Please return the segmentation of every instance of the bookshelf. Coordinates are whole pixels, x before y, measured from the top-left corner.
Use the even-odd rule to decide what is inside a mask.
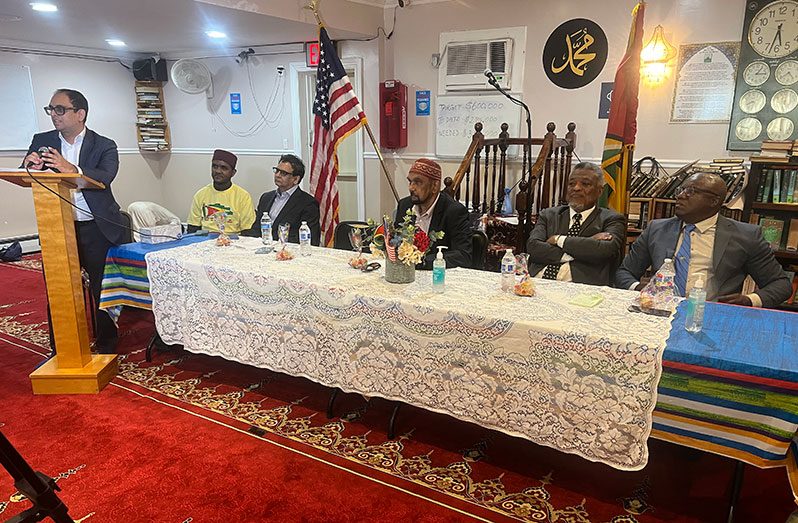
[[[667,173],[653,158],[648,157],[635,164],[633,174],[630,180],[630,195],[627,214],[627,247],[636,240],[651,220],[671,217],[675,215],[675,197],[684,181],[691,175],[698,171],[715,173],[722,177],[727,187],[727,197],[721,210],[721,214],[738,221],[743,219],[743,209],[736,209],[726,206],[737,202],[745,186],[746,169],[743,164],[745,158],[730,158],[716,159],[709,163],[691,162],[672,174]],[[645,160],[651,161],[652,167],[649,171],[643,172],[639,164]]]
[[[137,118],[136,125],[138,146],[140,151],[159,152],[169,151],[171,147],[171,137],[165,110],[162,82],[156,81],[135,81],[135,88]]]
[[[794,293],[798,286],[798,157],[792,156],[785,158],[769,158],[758,155],[751,158],[750,180],[745,192],[745,204],[743,212],[744,221],[760,225],[766,241],[770,242],[776,258],[792,278],[794,292],[792,297],[778,308],[786,310],[798,311],[798,296]]]

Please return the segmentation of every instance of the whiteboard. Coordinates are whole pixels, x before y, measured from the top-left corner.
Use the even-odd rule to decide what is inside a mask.
[[[501,124],[507,123],[509,136],[513,138],[521,137],[519,130],[523,108],[515,104],[499,93],[488,95],[438,95],[436,102],[436,155],[440,157],[453,157],[462,158],[467,151],[474,133],[474,124],[480,121],[483,125],[482,133],[486,139],[498,138]]]
[[[39,131],[35,111],[30,71],[29,66],[0,64],[0,106],[3,112],[3,131],[0,135],[0,150],[27,150],[34,134]]]

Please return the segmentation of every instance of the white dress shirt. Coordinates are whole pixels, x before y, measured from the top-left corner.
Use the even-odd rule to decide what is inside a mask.
[[[286,191],[282,191],[278,190],[277,191],[270,210],[269,211],[269,215],[273,222],[275,221],[286,204],[290,198],[292,196],[299,186],[295,185],[290,189]]]
[[[74,143],[70,144],[60,132],[59,136],[61,143],[61,155],[70,163],[78,167],[78,172],[82,174],[82,170],[78,165],[83,142],[86,132],[85,126],[83,131],[75,137]],[[79,208],[73,208],[73,216],[75,221],[89,221],[94,219],[90,212],[88,204],[86,202],[81,190],[75,189],[72,193],[73,204]]]
[[[574,258],[566,253],[563,253],[560,261],[561,265],[555,280],[560,281],[565,281],[569,282],[573,281],[570,268],[570,263]],[[590,214],[595,210],[595,206],[580,212],[581,218],[580,223],[583,225]],[[556,243],[561,249],[564,248],[564,242],[568,235],[555,235]],[[574,209],[569,207],[569,215],[570,217],[568,227],[569,231],[574,222],[574,216],[578,213]],[[545,265],[534,277],[543,277],[546,267]]]
[[[426,210],[428,211],[422,213],[419,205],[414,205],[413,209],[416,215],[416,226],[426,233],[429,233],[429,229],[433,212],[436,205],[440,197],[440,193],[439,193],[432,205]],[[403,217],[397,217],[397,220],[400,222],[405,218]]]

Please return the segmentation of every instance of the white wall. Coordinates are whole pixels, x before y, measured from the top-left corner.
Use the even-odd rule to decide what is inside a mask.
[[[439,34],[443,32],[528,25],[523,93],[533,112],[533,135],[543,136],[548,121],[557,123],[557,135],[564,136],[569,120],[577,124],[577,153],[583,158],[600,158],[607,122],[597,118],[601,82],[612,82],[618,64],[625,50],[631,22],[631,10],[635,4],[635,0],[615,0],[611,2],[580,0],[556,3],[531,2],[527,0],[503,0],[495,3],[468,2],[474,7],[468,8],[450,2],[412,5],[397,12],[397,28],[393,38],[393,76],[408,84],[410,101],[409,144],[400,154],[397,178],[400,182],[413,158],[435,152],[434,117],[416,117],[413,109],[416,89],[430,89],[434,100],[437,89],[437,70],[430,65],[430,56],[438,51]],[[688,161],[724,156],[728,124],[668,124],[673,88],[672,78],[655,89],[641,85],[636,156],[652,155],[661,160]],[[674,45],[703,42],[740,41],[745,3],[740,0],[662,0],[646,4],[644,44],[657,24],[663,25],[667,36]],[[599,24],[607,35],[609,46],[609,57],[601,74],[589,86],[574,90],[561,89],[548,80],[542,67],[542,50],[549,35],[562,22],[575,17],[589,18]],[[455,171],[457,161],[444,164],[445,177]]]
[[[119,64],[77,59],[0,52],[0,63],[30,66],[39,131],[52,130],[52,123],[41,107],[47,106],[54,91],[58,88],[74,88],[84,93],[89,101],[88,127],[115,140],[120,150],[120,171],[112,186],[116,197],[122,206],[137,200],[161,201],[161,193],[158,168],[138,153],[135,134],[135,106],[132,74]],[[36,225],[30,189],[22,189],[0,181],[0,200],[4,201],[0,209],[0,238],[36,233]],[[18,168],[25,151],[0,152],[0,167]]]
[[[542,136],[548,121],[555,121],[562,136],[568,121],[577,122],[577,153],[583,158],[600,158],[607,121],[597,119],[600,82],[613,80],[615,70],[625,48],[634,0],[599,2],[580,0],[557,4],[516,0],[503,0],[499,3],[470,2],[471,8],[452,2],[417,4],[397,10],[396,31],[390,41],[341,42],[341,57],[361,57],[363,64],[363,91],[360,98],[375,136],[379,139],[379,81],[397,78],[409,85],[409,146],[401,151],[384,151],[387,167],[395,180],[401,197],[406,194],[405,174],[413,160],[421,156],[434,156],[434,117],[415,117],[414,106],[415,89],[429,89],[434,99],[437,88],[437,71],[430,64],[430,55],[438,51],[439,34],[443,31],[493,28],[527,25],[527,47],[523,93],[533,110],[534,135]],[[112,188],[121,205],[140,199],[156,201],[185,217],[193,193],[210,180],[209,168],[211,151],[218,146],[239,153],[239,171],[235,181],[247,189],[256,200],[262,192],[274,188],[270,168],[282,152],[294,152],[291,92],[286,92],[286,108],[276,125],[246,139],[232,136],[213,120],[203,95],[183,95],[169,83],[164,90],[174,149],[170,154],[139,154],[135,144],[133,76],[119,65],[84,60],[0,53],[0,63],[30,65],[37,108],[46,105],[54,88],[71,86],[84,92],[90,101],[89,127],[116,140],[120,148],[121,171]],[[673,78],[655,89],[641,85],[636,156],[650,155],[675,162],[724,156],[727,124],[668,124],[673,87]],[[609,40],[609,57],[601,75],[588,86],[575,90],[562,90],[548,81],[542,68],[542,48],[550,32],[563,21],[577,16],[589,18],[601,25]],[[645,17],[646,39],[656,24],[662,24],[673,44],[740,40],[744,2],[724,0],[663,0],[648,3]],[[230,58],[205,60],[216,76],[216,91],[212,106],[231,127],[244,130],[252,123],[254,108],[245,69]],[[0,238],[36,232],[29,191],[0,184]],[[366,215],[375,217],[394,208],[395,202],[367,137],[364,132]],[[304,60],[302,55],[286,54],[253,58],[253,81],[260,101],[271,92],[277,66]],[[242,93],[244,115],[230,116],[228,92]],[[0,157],[0,166],[15,168],[23,152]],[[444,176],[454,174],[457,161],[443,161]],[[394,10],[385,9],[383,24],[390,32]],[[40,129],[51,129],[48,117],[38,112]]]

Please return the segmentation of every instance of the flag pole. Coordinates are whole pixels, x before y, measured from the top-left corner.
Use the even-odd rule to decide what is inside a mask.
[[[367,132],[381,165],[384,174],[389,184],[397,204],[399,201],[399,196],[393,180],[389,174],[379,147],[366,119],[363,124]],[[321,0],[310,0],[308,4],[303,8],[312,11],[317,23],[320,28],[324,26],[319,11],[319,4]]]
[[[391,188],[393,194],[397,203],[399,202],[399,196],[393,180],[389,174],[379,147],[367,121],[363,123],[368,134],[372,144],[380,162],[383,172]]]

